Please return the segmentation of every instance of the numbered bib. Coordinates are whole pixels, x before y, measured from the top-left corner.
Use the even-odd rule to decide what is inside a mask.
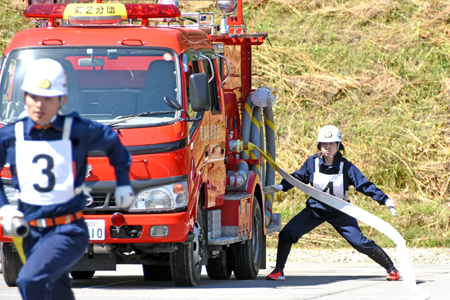
[[[16,144],[16,157],[17,173],[20,190],[20,200],[29,204],[42,206],[60,204],[67,202],[74,197],[74,175],[72,163],[72,150],[71,143],[69,139],[71,127],[72,118],[66,118],[64,124],[63,139],[54,141],[24,141],[23,121],[15,124]]]
[[[343,176],[342,172],[344,163],[341,161],[340,165],[340,169],[339,173],[334,175],[324,174],[319,172],[319,158],[315,158],[315,170],[314,174],[313,187],[317,189],[335,196],[341,199],[345,199],[343,180]]]

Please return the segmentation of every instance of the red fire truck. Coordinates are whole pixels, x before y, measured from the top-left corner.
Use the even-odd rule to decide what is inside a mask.
[[[266,263],[266,235],[281,230],[280,214],[272,214],[273,195],[264,193],[261,188],[274,183],[275,171],[256,153],[244,150],[242,145],[250,141],[264,150],[275,159],[274,123],[271,104],[255,104],[252,82],[252,46],[262,45],[268,33],[248,33],[243,17],[242,0],[212,2],[218,12],[198,13],[181,13],[175,1],[156,3],[109,3],[99,0],[95,3],[59,0],[55,3],[39,3],[47,0],[35,0],[24,10],[24,16],[37,23],[36,27],[16,34],[1,57],[1,82],[2,112],[0,119],[3,125],[26,116],[21,89],[24,72],[31,61],[42,58],[50,58],[62,63],[68,78],[69,101],[61,113],[76,111],[82,116],[113,127],[132,156],[130,175],[136,196],[130,207],[118,207],[114,201],[115,175],[104,153],[89,153],[86,185],[90,190],[84,215],[90,231],[91,242],[84,257],[71,269],[73,279],[91,279],[97,270],[115,270],[117,264],[142,264],[145,280],[173,280],[177,286],[194,286],[198,284],[203,264],[211,279],[228,279],[234,271],[236,279],[254,279]],[[1,234],[3,276],[9,286],[14,286],[21,263],[11,239]],[[9,167],[5,166],[1,173],[7,195],[11,204],[17,204],[20,194],[12,187]]]

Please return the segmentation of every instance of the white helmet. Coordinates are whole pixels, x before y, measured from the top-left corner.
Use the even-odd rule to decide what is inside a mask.
[[[317,141],[318,143],[325,142],[323,143],[334,142],[342,142],[341,135],[339,130],[336,126],[330,125],[326,125],[321,128],[319,132]]]
[[[67,78],[64,70],[60,63],[51,59],[40,59],[33,62],[27,69],[21,89],[24,91],[34,95],[46,97],[62,96],[67,95]]]

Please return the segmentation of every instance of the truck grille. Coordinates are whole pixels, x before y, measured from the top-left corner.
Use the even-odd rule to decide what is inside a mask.
[[[87,210],[94,209],[103,209],[111,207],[116,205],[115,203],[114,194],[112,193],[92,193],[91,195],[93,199],[92,203],[91,204],[89,200],[86,208]]]

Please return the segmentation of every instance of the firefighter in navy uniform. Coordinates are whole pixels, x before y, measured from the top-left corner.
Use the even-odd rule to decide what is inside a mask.
[[[74,299],[68,270],[84,254],[89,242],[88,230],[81,211],[86,207],[86,190],[83,183],[85,178],[88,151],[99,150],[105,153],[115,171],[116,181],[115,199],[117,206],[129,206],[134,197],[129,178],[130,154],[121,143],[116,132],[109,127],[93,121],[83,119],[76,113],[65,115],[57,113],[67,102],[67,80],[63,67],[56,61],[49,59],[39,59],[31,64],[26,72],[22,88],[24,95],[25,106],[29,116],[0,129],[0,165],[10,164],[12,184],[19,192],[19,204],[17,208],[9,204],[0,180],[0,210],[1,224],[5,232],[11,232],[12,221],[16,218],[23,218],[30,224],[30,233],[22,240],[22,250],[26,259],[18,276],[17,283],[23,299]]]
[[[337,127],[330,125],[326,125],[320,129],[317,142],[319,153],[309,157],[298,171],[291,175],[305,184],[312,184],[314,188],[332,194],[337,197],[348,201],[347,193],[350,185],[354,186],[356,190],[372,198],[381,205],[386,205],[394,216],[398,216],[392,200],[371,182],[350,162],[339,152],[344,150],[340,133]],[[372,240],[366,238],[359,227],[356,219],[311,197],[307,201],[306,206],[303,210],[288,222],[280,233],[277,252],[277,260],[275,268],[265,279],[270,280],[284,280],[285,278],[283,270],[293,243],[297,242],[303,235],[309,232],[324,222],[328,222],[337,230],[339,234],[347,240],[353,248],[362,253],[367,255],[378,264],[385,268],[388,274],[386,279],[390,281],[399,280],[400,275],[389,256]],[[272,192],[287,191],[294,187],[284,178],[280,184],[266,187],[265,192]]]

